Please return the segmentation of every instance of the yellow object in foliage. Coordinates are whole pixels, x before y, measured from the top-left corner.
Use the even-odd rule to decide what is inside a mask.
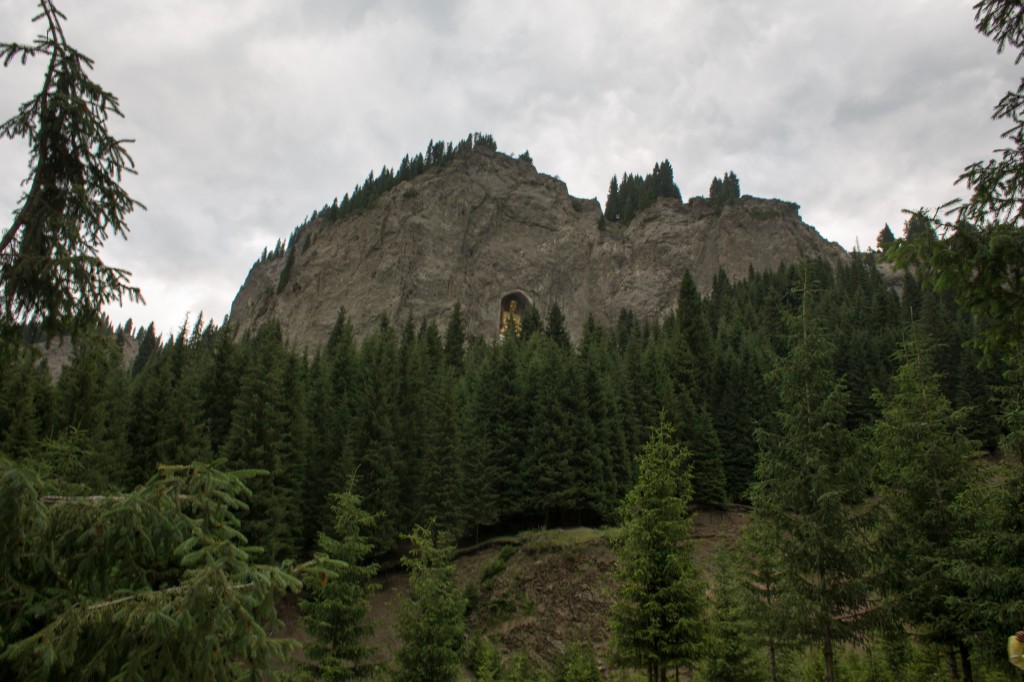
[[[1008,655],[1010,663],[1019,668],[1024,670],[1024,644],[1015,635],[1008,638]]]

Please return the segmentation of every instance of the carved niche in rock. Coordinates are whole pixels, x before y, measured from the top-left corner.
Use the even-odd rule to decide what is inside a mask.
[[[502,296],[500,307],[499,328],[499,338],[504,338],[510,329],[517,335],[521,332],[522,320],[522,316],[530,305],[530,300],[521,292],[516,291]]]

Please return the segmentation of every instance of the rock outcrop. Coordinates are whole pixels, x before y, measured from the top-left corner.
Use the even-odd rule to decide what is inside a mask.
[[[699,196],[686,203],[662,198],[622,229],[613,223],[604,228],[599,202],[571,197],[563,181],[537,172],[532,163],[479,147],[388,191],[367,211],[333,222],[314,220],[290,246],[287,256],[256,262],[232,304],[230,320],[240,334],[276,317],[287,339],[301,349],[316,349],[326,340],[342,306],[360,337],[376,327],[382,314],[397,325],[409,320],[433,319],[443,326],[457,302],[461,304],[468,333],[490,339],[498,336],[502,302],[512,294],[543,312],[556,303],[562,308],[568,333],[577,338],[589,313],[606,326],[614,323],[622,307],[632,309],[640,319],[663,317],[674,308],[681,276],[688,269],[705,293],[721,267],[732,280],[811,256],[835,261],[847,257],[841,246],[827,241],[800,219],[796,203],[745,196],[720,210]]]

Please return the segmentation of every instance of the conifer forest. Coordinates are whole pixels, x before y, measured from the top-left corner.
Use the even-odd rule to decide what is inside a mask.
[[[26,139],[31,157],[24,195],[0,243],[0,680],[587,680],[812,681],[1022,680],[1007,658],[1007,638],[1024,628],[1024,342],[1022,182],[1024,91],[1009,92],[995,111],[1013,127],[1001,156],[963,171],[972,198],[939,211],[914,213],[899,237],[886,225],[876,248],[839,262],[804,261],[731,281],[722,270],[705,296],[684,273],[673,313],[653,321],[625,308],[611,327],[590,319],[576,338],[558,306],[528,309],[499,339],[468,336],[458,306],[447,320],[411,319],[358,335],[341,307],[326,345],[299,353],[274,322],[246,335],[199,316],[165,338],[152,325],[110,324],[104,305],[140,296],[126,272],[103,262],[98,249],[109,236],[125,236],[137,203],[121,185],[134,168],[127,144],[106,130],[119,113],[117,98],[92,80],[90,60],[65,42],[60,9],[40,0],[37,42],[0,44],[6,67],[34,59],[49,64],[40,92],[0,127],[0,137]],[[558,660],[542,660],[470,628],[481,587],[456,581],[456,557],[496,542],[488,580],[503,569],[522,532],[598,528],[615,554],[606,643],[568,642]],[[602,229],[624,229],[656,196],[679,196],[667,159],[647,177],[612,178]],[[460,147],[431,142],[427,156],[409,158],[312,216],[311,220],[341,220],[409,176],[446,162]],[[408,581],[395,620],[398,652],[386,657],[376,648],[370,606],[386,573]],[[1024,54],[1020,3],[984,0],[977,5],[977,28],[1003,48]],[[698,554],[692,519],[710,509],[743,519],[731,541]],[[730,171],[709,190],[717,206],[739,198],[739,179]],[[281,635],[282,603],[297,601],[302,638]],[[45,360],[61,348],[69,357],[59,370]],[[488,135],[462,144],[495,144]]]

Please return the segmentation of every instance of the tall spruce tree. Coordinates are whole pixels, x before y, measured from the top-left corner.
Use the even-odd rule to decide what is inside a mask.
[[[669,669],[690,666],[700,658],[705,607],[704,586],[694,563],[690,538],[691,521],[688,506],[692,498],[688,453],[672,441],[672,429],[663,419],[639,454],[639,477],[621,505],[622,529],[616,545],[620,586],[610,612],[613,657],[622,665],[645,670],[650,682],[666,681]]]
[[[955,571],[958,548],[970,528],[957,508],[958,501],[976,478],[978,451],[962,431],[963,413],[954,411],[940,389],[937,375],[932,369],[925,343],[918,330],[900,351],[901,366],[895,377],[895,391],[891,398],[878,397],[883,409],[881,418],[873,425],[872,441],[880,477],[879,497],[883,513],[878,529],[879,544],[882,550],[881,592],[893,618],[907,626],[917,637],[959,654],[965,680],[970,680],[971,611],[963,612],[968,587]]]
[[[330,509],[330,494],[344,488],[345,482],[355,471],[350,441],[353,404],[357,375],[357,349],[351,324],[341,308],[325,347],[314,360],[311,370],[313,396],[311,418],[314,435],[307,466],[305,506],[308,515],[306,533],[313,538],[320,531],[330,532],[333,527],[333,515]]]
[[[128,493],[100,495],[49,475],[41,454],[33,451],[16,464],[0,457],[0,679],[111,679],[211,680],[274,676],[275,663],[290,647],[268,633],[279,625],[274,605],[286,589],[297,589],[299,581],[275,567],[255,563],[257,548],[248,546],[237,517],[249,492],[245,484],[253,472],[226,473],[206,464],[163,466],[146,484]],[[12,225],[0,238],[0,331],[6,333],[11,323],[36,322],[47,335],[97,322],[104,304],[126,297],[139,299],[139,291],[127,283],[128,272],[105,265],[97,253],[109,235],[127,235],[126,217],[138,205],[120,185],[122,174],[133,170],[122,141],[107,133],[107,118],[120,114],[116,98],[87,77],[93,62],[66,43],[61,24],[64,17],[49,0],[40,0],[38,19],[47,29],[31,46],[0,44],[3,65],[38,55],[50,58],[42,90],[0,127],[0,137],[29,137],[31,173]],[[125,442],[126,420],[94,377],[98,356],[115,356],[85,342],[81,359],[93,358],[65,380],[63,416],[73,435],[79,423],[109,442]],[[106,381],[117,377],[119,358],[109,369]],[[115,391],[124,401],[127,391],[121,385]],[[100,406],[107,414],[89,414]]]
[[[456,303],[446,327],[444,341],[444,352],[446,364],[456,370],[461,372],[463,365],[466,338],[464,320],[460,304]]]
[[[289,376],[289,362],[283,347],[280,327],[274,322],[263,326],[247,344],[246,361],[232,415],[231,427],[223,451],[232,466],[241,469],[262,469],[267,475],[253,481],[253,500],[243,518],[243,530],[254,543],[263,547],[272,561],[294,556],[302,538],[300,501],[304,467],[304,425],[293,421],[295,407],[302,404],[302,398],[294,389],[294,376]]]
[[[391,325],[382,317],[380,329],[363,342],[358,362],[359,372],[354,393],[350,443],[358,476],[357,490],[369,512],[382,514],[380,522],[376,524],[371,542],[382,552],[392,548],[397,540],[401,484],[396,467],[398,456],[397,422],[401,417],[398,411],[400,376],[397,339]]]
[[[502,392],[512,388],[493,368],[495,349],[478,342],[470,345],[466,360],[466,371],[459,385],[463,407],[460,430],[463,435],[463,461],[464,485],[473,492],[472,503],[466,507],[466,522],[478,541],[480,527],[496,523],[501,516],[503,491],[509,483],[510,469],[513,443],[501,435],[509,433],[510,414],[502,409],[503,399],[512,397]],[[502,342],[501,348],[507,352],[512,344]]]
[[[423,434],[425,445],[418,481],[417,500],[418,518],[435,519],[439,529],[459,539],[466,527],[473,496],[466,484],[464,466],[464,449],[458,416],[461,409],[453,372],[445,368],[436,375],[429,388],[429,396],[426,400],[426,421]]]
[[[862,622],[868,597],[867,570],[869,566],[863,526],[867,517],[851,513],[865,501],[865,478],[854,439],[845,426],[847,395],[843,381],[833,373],[833,351],[812,313],[806,279],[799,315],[791,318],[794,345],[771,373],[781,401],[774,428],[758,432],[761,451],[752,498],[754,508],[776,532],[781,554],[782,587],[786,597],[798,604],[793,612],[802,614],[801,634],[806,641],[816,641],[822,648],[827,682],[835,681],[835,643],[855,637]]]

